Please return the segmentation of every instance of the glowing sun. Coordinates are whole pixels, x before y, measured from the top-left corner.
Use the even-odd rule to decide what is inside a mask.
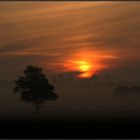
[[[85,72],[85,71],[89,71],[91,68],[92,67],[90,63],[85,61],[77,61],[74,63],[77,63],[77,65],[80,71]]]
[[[115,55],[103,52],[88,51],[84,50],[85,51],[76,52],[67,57],[62,60],[64,62],[58,63],[56,63],[57,65],[63,67],[60,69],[64,72],[74,72],[78,73],[73,77],[84,78],[89,78],[93,76],[95,74],[100,72],[109,67],[109,65],[107,65],[103,62],[107,62],[108,59],[116,59],[117,57]]]
[[[73,63],[75,64],[75,68],[81,72],[82,73],[76,76],[82,78],[87,78],[92,76],[93,72],[92,71],[93,66],[90,62],[86,61],[74,61]]]

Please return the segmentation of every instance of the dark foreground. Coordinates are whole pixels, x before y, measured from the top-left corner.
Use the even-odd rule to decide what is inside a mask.
[[[62,118],[60,119],[46,119],[48,120],[42,119],[14,119],[8,120],[4,119],[0,121],[1,132],[0,134],[1,138],[140,138],[139,134],[140,130],[140,118],[126,118],[120,119],[122,118],[118,118],[98,119],[100,118],[94,119],[89,118],[81,119],[66,119]]]

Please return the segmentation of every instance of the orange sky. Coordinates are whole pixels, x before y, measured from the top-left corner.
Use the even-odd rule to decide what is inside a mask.
[[[140,25],[140,3],[138,2],[39,2],[0,2],[0,55],[2,63],[5,68],[8,68],[7,59],[9,58],[13,65],[20,65],[22,66],[28,63],[37,64],[42,66],[50,72],[59,72],[80,71],[84,78],[92,75],[92,74],[103,71],[107,69],[114,69],[133,64],[138,64],[140,60],[139,54],[140,50]],[[30,57],[30,61],[24,61],[22,58],[28,59]],[[12,58],[16,57],[21,59],[16,60]]]

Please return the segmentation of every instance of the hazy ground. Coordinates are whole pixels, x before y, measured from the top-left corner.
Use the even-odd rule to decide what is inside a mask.
[[[122,117],[139,117],[140,115],[140,94],[116,95],[113,94],[113,90],[117,87],[119,83],[105,83],[97,82],[93,81],[87,84],[87,81],[76,81],[70,80],[72,81],[68,81],[62,82],[58,81],[54,82],[56,88],[56,92],[59,96],[58,100],[54,101],[48,101],[43,104],[41,109],[40,112],[36,112],[36,111],[33,104],[31,103],[24,103],[20,101],[20,96],[12,93],[14,92],[12,90],[15,84],[11,83],[1,83],[0,86],[0,112],[1,118],[23,118],[31,118],[29,117],[38,118],[48,118],[46,117],[55,118],[82,118],[87,117],[91,118]],[[122,84],[131,85],[137,85],[140,83],[124,83]]]

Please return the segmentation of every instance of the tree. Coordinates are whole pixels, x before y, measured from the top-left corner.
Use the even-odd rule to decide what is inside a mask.
[[[131,91],[129,87],[125,85],[122,85],[118,86],[118,87],[114,89],[114,93],[119,95],[131,93],[129,92]]]
[[[14,89],[14,93],[20,93],[21,95],[21,101],[27,102],[31,102],[35,104],[36,110],[40,110],[40,105],[47,100],[55,101],[58,97],[56,93],[53,92],[54,88],[54,86],[50,84],[48,80],[44,74],[42,73],[42,69],[38,67],[31,66],[27,66],[25,70],[23,71],[23,75],[18,78],[15,82],[16,86]]]

